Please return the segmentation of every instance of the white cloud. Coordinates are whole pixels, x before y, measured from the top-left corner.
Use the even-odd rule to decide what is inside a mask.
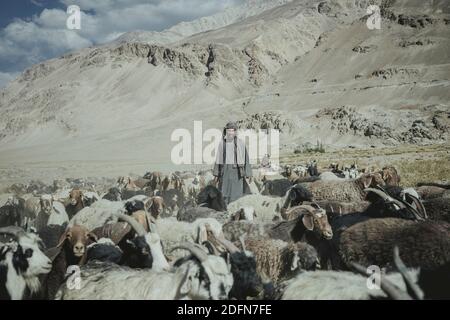
[[[0,72],[0,90],[5,87],[6,87],[9,82],[13,80],[17,77],[19,73],[6,73]]]
[[[28,21],[17,19],[0,31],[0,70],[3,76],[12,72],[20,72],[33,64],[61,55],[66,52],[97,44],[105,43],[113,40],[126,32],[138,30],[159,31],[168,28],[181,21],[190,21],[200,17],[210,15],[243,1],[243,0],[107,0],[80,0],[75,3],[82,9],[81,20],[81,30],[66,30],[67,13],[60,9],[45,9],[38,15],[34,16]],[[74,4],[74,0],[60,0],[60,2],[68,6]]]

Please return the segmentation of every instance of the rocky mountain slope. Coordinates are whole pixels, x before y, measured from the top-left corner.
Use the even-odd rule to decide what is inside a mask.
[[[255,128],[277,127],[281,129],[282,152],[292,151],[299,145],[321,139],[327,147],[386,145],[447,142],[450,125],[450,3],[445,0],[390,0],[386,1],[342,0],[316,1],[312,0],[272,1],[259,0],[253,12],[246,6],[229,10],[221,16],[185,23],[158,34],[145,32],[128,34],[111,44],[82,50],[33,66],[0,93],[0,164],[6,166],[41,162],[47,165],[81,161],[104,163],[117,161],[145,163],[146,167],[161,168],[171,167],[170,154],[175,142],[171,142],[171,134],[175,128],[185,128],[193,132],[193,121],[203,120],[203,128],[221,128],[227,120],[239,120],[242,127]],[[366,8],[373,3],[381,5],[381,30],[368,30]]]

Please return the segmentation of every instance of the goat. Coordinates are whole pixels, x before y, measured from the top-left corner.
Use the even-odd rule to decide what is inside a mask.
[[[85,206],[85,205],[83,197],[83,192],[78,189],[74,189],[70,191],[69,196],[69,202],[65,207],[67,213],[70,219],[77,213],[82,210]]]
[[[40,203],[41,209],[38,214],[35,221],[34,226],[38,232],[42,229],[49,225],[62,225],[65,223],[69,222],[69,218],[66,212],[65,208],[63,204],[57,201],[53,201],[52,195],[43,195],[40,199]]]
[[[84,299],[111,300],[123,299],[144,300],[215,299],[213,300],[226,299],[233,284],[233,278],[230,267],[223,258],[208,254],[200,248],[190,243],[177,245],[177,249],[187,250],[193,255],[192,259],[183,259],[174,265],[173,269],[169,271],[144,270],[137,270],[108,263],[91,262],[81,269],[81,276],[83,280],[81,284],[81,290],[69,290],[63,286],[58,293],[57,299],[72,300]]]
[[[30,233],[25,233],[24,230],[18,227],[8,227],[4,228],[0,228],[0,236],[12,237],[12,240],[5,243],[0,242],[0,300],[17,300],[28,299],[39,292],[41,287],[39,276],[50,272],[51,266],[51,261],[44,254],[41,250],[41,240],[36,234]]]
[[[87,245],[93,241],[97,241],[97,238],[95,234],[91,233],[83,226],[74,225],[68,228],[60,238],[58,245],[54,248],[47,250],[46,254],[52,258],[53,262],[52,269],[44,279],[43,292],[44,297],[48,299],[53,299],[61,283],[63,283],[66,276],[66,272],[69,265],[83,265],[86,261]]]
[[[224,200],[222,193],[216,187],[209,185],[208,185],[199,193],[196,200],[198,205],[207,207],[217,211],[225,211],[227,210],[227,206]]]

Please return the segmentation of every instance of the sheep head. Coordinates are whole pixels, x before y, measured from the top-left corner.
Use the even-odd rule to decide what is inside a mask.
[[[302,215],[301,219],[303,224],[307,230],[315,233],[318,238],[324,238],[327,240],[331,240],[333,236],[331,225],[329,224],[327,215],[325,210],[321,208],[314,208],[308,205],[302,206],[302,208],[306,209],[306,213]]]
[[[92,242],[97,242],[97,236],[93,233],[89,232],[84,226],[74,225],[66,230],[66,231],[60,238],[59,244],[56,246],[62,248],[60,247],[66,246],[71,249],[73,256],[77,258],[81,258],[85,256],[87,246]]]
[[[227,299],[234,282],[231,270],[231,266],[221,257],[207,254],[201,246],[190,243],[185,243],[172,249],[184,249],[190,251],[192,255],[196,260],[191,260],[181,265],[178,269],[180,273],[184,274],[182,282],[180,285],[178,294],[180,297],[187,296],[193,299],[203,299],[222,300]]]
[[[79,204],[83,204],[83,194],[81,190],[77,189],[72,189],[69,194],[70,204],[73,206],[75,206]]]
[[[257,215],[254,208],[252,207],[243,207],[233,214],[231,220],[234,221],[245,220],[250,221],[254,221],[254,217],[255,219],[257,216]]]
[[[53,205],[53,197],[50,195],[42,195],[40,198],[40,204],[42,212],[43,212],[48,215],[50,215],[52,211]]]

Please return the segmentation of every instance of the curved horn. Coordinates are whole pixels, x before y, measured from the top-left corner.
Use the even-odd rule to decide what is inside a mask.
[[[223,246],[229,253],[233,253],[241,251],[232,243],[232,242],[224,238],[224,237],[222,234],[220,237],[216,237],[209,224],[206,225],[206,230],[207,230],[209,234],[208,236],[212,237],[215,241],[217,241],[219,245]]]
[[[130,216],[128,216],[124,214],[116,214],[117,217],[121,220],[128,223],[135,231],[138,235],[139,236],[143,236],[147,233],[146,232],[144,228],[137,220]]]
[[[420,288],[412,279],[405,265],[401,259],[399,255],[399,250],[398,246],[394,246],[394,263],[396,267],[402,276],[409,294],[415,299],[422,300],[423,300],[424,294],[422,290]]]
[[[194,246],[192,243],[186,242],[186,243],[178,245],[171,250],[171,252],[177,249],[183,249],[188,251],[200,261],[201,263],[207,260],[208,256],[207,255],[203,250],[198,247]]]
[[[407,293],[403,292],[390,281],[386,279],[383,275],[380,279],[381,280],[380,285],[381,289],[385,292],[388,297],[393,300],[411,300],[411,298]],[[361,265],[355,262],[350,262],[350,264],[354,269],[356,271],[360,274],[366,277],[370,275],[365,268]]]
[[[13,236],[16,238],[18,238],[24,235],[26,235],[26,233],[22,228],[15,226],[8,226],[10,227],[6,227],[0,228],[0,234],[12,235]]]

